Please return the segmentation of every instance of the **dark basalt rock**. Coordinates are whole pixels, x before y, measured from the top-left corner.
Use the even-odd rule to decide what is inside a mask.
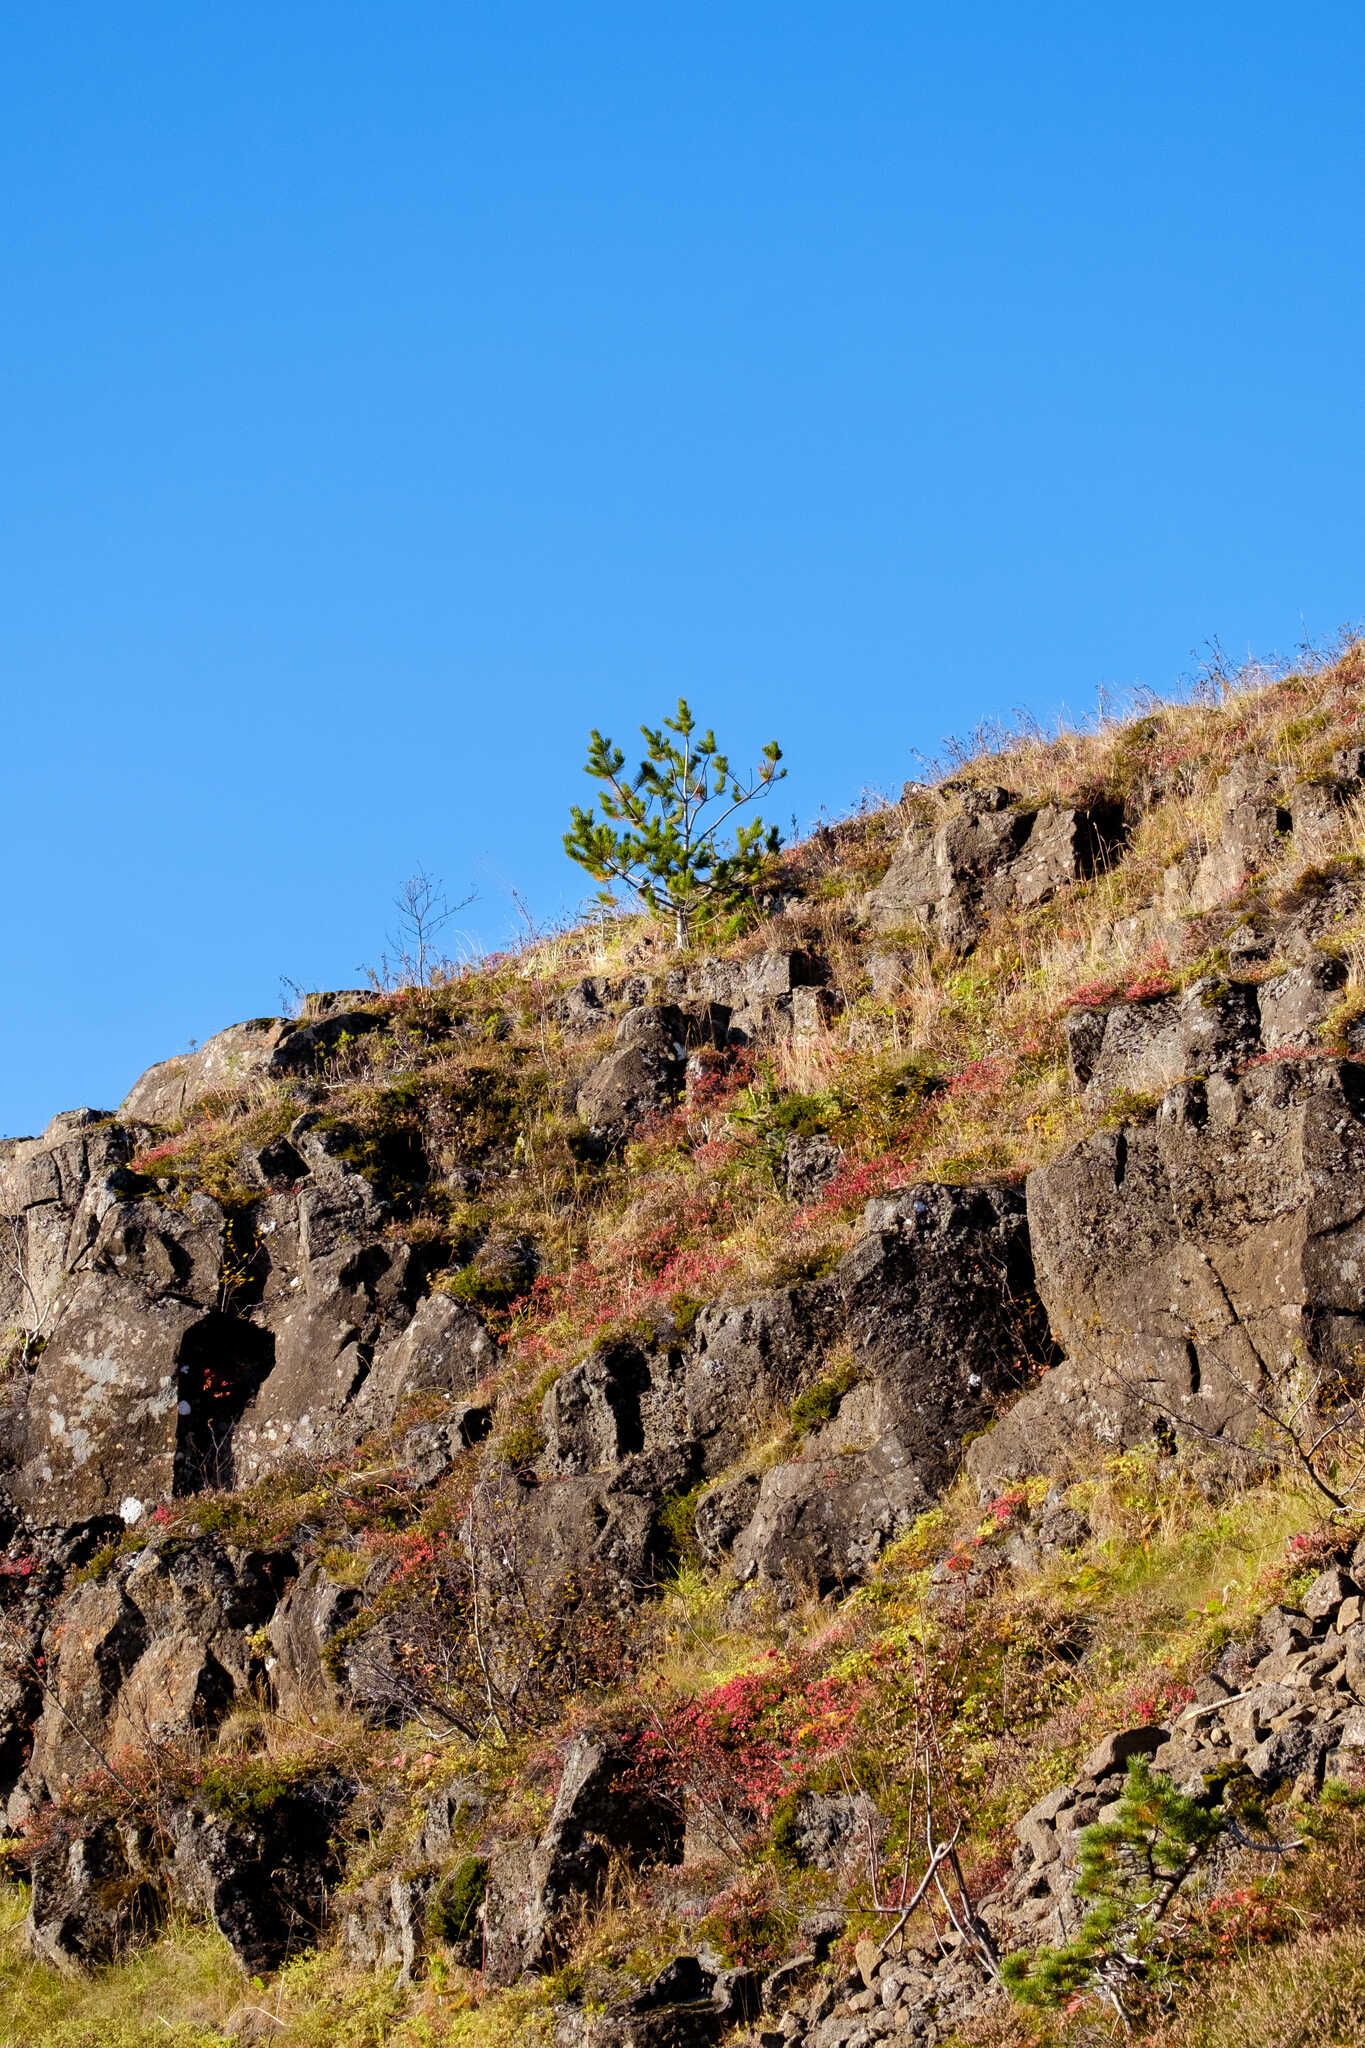
[[[1354,1062],[1324,1061],[1267,1065],[1235,1081],[1215,1076],[1172,1089],[1152,1122],[1099,1133],[1028,1179],[1028,1208],[1039,1295],[1068,1358],[968,1453],[968,1465],[984,1488],[1020,1471],[1061,1470],[1082,1433],[1115,1445],[1148,1440],[1157,1424],[1236,1442],[1255,1435],[1262,1377],[1285,1372],[1300,1354],[1350,1373],[1365,1332],[1359,1277],[1365,1269],[1365,1076]]]
[[[69,1822],[59,1824],[31,1859],[32,1894],[26,1933],[32,1952],[63,1967],[111,1962],[154,1933],[171,1907],[210,1918],[251,1973],[268,1971],[314,1940],[325,1921],[329,1893],[341,1872],[333,1834],[357,1788],[338,1773],[290,1785],[263,1810],[239,1820],[181,1802],[168,1816],[169,1849],[147,1822],[103,1820],[82,1829]]]
[[[1120,807],[1103,802],[1081,809],[1050,805],[1034,810],[1017,806],[1002,788],[945,784],[944,793],[957,795],[961,808],[933,832],[920,825],[909,831],[885,878],[867,897],[867,910],[875,930],[891,931],[918,926],[952,950],[967,952],[989,913],[1016,904],[1026,907],[1047,901],[1057,890],[1096,871],[1120,845],[1124,828]]]
[[[613,1050],[592,1067],[577,1089],[577,1112],[601,1147],[618,1146],[646,1117],[666,1110],[679,1100],[685,1084],[688,1050],[725,1043],[731,1015],[725,1005],[710,1003],[643,1005],[628,1011],[618,1024]]]
[[[683,1817],[672,1800],[659,1795],[641,1777],[632,1754],[609,1738],[586,1735],[576,1738],[566,1757],[560,1788],[546,1828],[532,1850],[502,1848],[491,1856],[485,1912],[487,1973],[494,1983],[510,1983],[527,1970],[548,1967],[553,1961],[562,1913],[574,1899],[598,1895],[613,1855],[634,1866],[682,1861]]]
[[[183,1807],[172,1825],[174,1848],[169,1870],[176,1902],[186,1911],[207,1914],[236,1951],[248,1973],[274,1970],[290,1955],[314,1943],[326,1920],[329,1898],[343,1869],[334,1834],[358,1788],[353,1781],[336,1772],[291,1784],[264,1811],[239,1818]]]

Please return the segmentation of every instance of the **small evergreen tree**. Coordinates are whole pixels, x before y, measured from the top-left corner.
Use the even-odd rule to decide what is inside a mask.
[[[1075,1935],[1065,1945],[1011,1953],[1001,1963],[1001,1980],[1016,2002],[1037,2008],[1053,2008],[1085,1990],[1100,1990],[1126,2019],[1120,1988],[1122,1980],[1140,1975],[1154,1947],[1161,1921],[1176,1895],[1228,1824],[1225,1812],[1177,1791],[1167,1780],[1154,1776],[1145,1758],[1133,1758],[1115,1818],[1083,1829],[1078,1838],[1077,1896],[1093,1902]]]
[[[738,828],[732,850],[721,852],[719,835],[733,814],[785,775],[777,742],[768,743],[747,786],[735,775],[710,730],[696,737],[696,722],[685,699],[679,699],[676,714],[657,729],[641,728],[648,752],[633,777],[625,774],[625,754],[594,728],[585,771],[604,785],[600,821],[591,808],[572,806],[572,827],[564,837],[565,852],[599,882],[624,882],[651,913],[672,916],[677,945],[686,945],[700,915],[732,905],[782,843],[776,828],[765,828],[759,817]]]

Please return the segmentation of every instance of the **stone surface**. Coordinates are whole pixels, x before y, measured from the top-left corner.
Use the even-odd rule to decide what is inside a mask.
[[[359,1006],[333,1009],[328,1014],[301,1019],[259,1018],[225,1028],[194,1052],[157,1063],[136,1082],[119,1109],[121,1118],[156,1125],[175,1124],[202,1099],[216,1092],[233,1090],[256,1075],[280,1077],[314,1072],[339,1046],[384,1027],[389,1017],[379,1008]]]
[[[576,1738],[568,1751],[557,1797],[545,1828],[529,1857],[518,1850],[492,1854],[485,1914],[488,1977],[495,1983],[511,1983],[526,1970],[544,1968],[554,1960],[562,1916],[576,1898],[595,1896],[603,1887],[611,1854],[634,1866],[682,1860],[682,1816],[673,1803],[640,1782],[629,1755],[606,1738],[584,1735]]]
[[[1256,1429],[1264,1389],[1291,1374],[1302,1354],[1345,1369],[1365,1333],[1359,1281],[1365,1270],[1365,1092],[1360,1069],[1349,1062],[1268,1065],[1235,1082],[1215,1077],[1171,1091],[1153,1122],[1099,1133],[1028,1179],[1028,1209],[1038,1289],[1067,1358],[968,1454],[969,1467],[983,1487],[1020,1471],[1063,1469],[1080,1431],[1103,1443],[1135,1443],[1166,1427],[1196,1440],[1249,1438]]]
[[[1190,899],[1194,911],[1207,911],[1236,894],[1248,880],[1274,853],[1282,835],[1289,833],[1292,824],[1279,775],[1257,756],[1249,755],[1238,761],[1219,783],[1220,831],[1198,866],[1191,886]]]
[[[150,1846],[136,1828],[105,1820],[83,1832],[61,1825],[31,1862],[31,1901],[24,1931],[31,1953],[60,1969],[112,1963],[155,1933],[165,1916],[165,1892],[153,1876],[146,1853]]]
[[[77,1586],[65,1600],[42,1645],[61,1705],[46,1691],[35,1700],[28,1756],[21,1771],[0,1789],[15,1811],[43,1797],[61,1798],[99,1772],[99,1758],[210,1735],[233,1705],[249,1699],[266,1674],[246,1638],[272,1615],[295,1570],[292,1554],[205,1539],[189,1545],[158,1540],[119,1563],[106,1577]]]
[[[823,1132],[806,1136],[793,1136],[786,1142],[782,1159],[783,1178],[789,1199],[797,1203],[807,1203],[817,1198],[840,1171],[844,1156],[837,1144]]]
[[[630,1010],[620,1021],[613,1050],[591,1069],[577,1091],[577,1112],[587,1126],[602,1142],[617,1143],[646,1117],[663,1111],[679,1099],[685,1078],[687,1047],[683,1014],[676,1005],[652,1005]]]
[[[1257,990],[1261,1044],[1267,1049],[1287,1047],[1309,1049],[1321,1044],[1323,1026],[1347,980],[1345,963],[1331,955],[1318,955],[1262,982]]]
[[[357,1790],[353,1781],[336,1772],[292,1783],[263,1810],[240,1818],[183,1806],[171,1825],[175,1846],[168,1870],[176,1903],[189,1913],[206,1915],[227,1939],[250,1974],[272,1971],[291,1955],[315,1945],[327,1916],[329,1898],[342,1870],[335,1832]]]
[[[92,1826],[60,1825],[32,1860],[32,1894],[26,1934],[32,1952],[61,1966],[110,1962],[153,1934],[170,1907],[209,1918],[230,1943],[248,1972],[272,1971],[289,1955],[312,1945],[325,1919],[328,1894],[340,1871],[333,1835],[356,1787],[337,1773],[297,1782],[250,1820],[234,1820],[179,1801],[166,1816],[171,1854],[146,1825],[98,1821]]]
[[[1068,884],[1090,874],[1110,856],[1122,833],[1122,820],[1115,806],[1101,805],[1080,809],[1049,805],[1034,811],[1014,805],[1004,789],[965,786],[957,790],[961,809],[933,831],[912,827],[884,880],[867,897],[867,910],[875,930],[893,931],[916,925],[953,950],[965,951],[974,941],[984,916],[1010,905],[1031,906],[1045,901]]]
[[[1118,1090],[1158,1097],[1187,1075],[1231,1072],[1261,1050],[1257,991],[1252,984],[1229,984],[1205,977],[1180,994],[1115,1005],[1103,1012],[1073,1013],[1079,1021],[1068,1021],[1068,1047],[1073,1074],[1089,1103],[1100,1105]]]

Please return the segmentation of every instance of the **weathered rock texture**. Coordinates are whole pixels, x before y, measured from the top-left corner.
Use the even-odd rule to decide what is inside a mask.
[[[1101,1132],[1028,1180],[1028,1215],[1039,1293],[1067,1360],[969,1452],[969,1466],[984,1484],[1009,1473],[1052,1469],[1084,1431],[1107,1443],[1134,1443],[1164,1424],[1205,1437],[1248,1441],[1276,1410],[1290,1414],[1313,1368],[1354,1374],[1365,1327],[1365,1072],[1354,1061],[1325,1060],[1262,1066],[1238,1080],[1215,1076],[1170,1090],[1149,1122]]]
[[[1082,810],[1051,805],[1032,810],[1017,803],[1004,788],[972,785],[956,790],[960,808],[931,833],[920,825],[910,829],[887,875],[867,899],[873,926],[886,932],[917,926],[953,950],[968,950],[988,914],[1012,904],[1031,905],[1045,901],[1061,887],[1094,872],[1119,844],[1123,823],[1115,806],[1099,805]]]

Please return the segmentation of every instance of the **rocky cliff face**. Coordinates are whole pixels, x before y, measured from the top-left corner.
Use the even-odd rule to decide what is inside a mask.
[[[1354,656],[1220,713],[1183,710],[1102,736],[1069,783],[1053,756],[1009,758],[798,848],[751,933],[729,949],[679,960],[633,923],[427,990],[315,997],[301,1020],[254,1020],[146,1073],[116,1113],[78,1110],[0,1149],[0,1317],[12,1331],[0,1426],[5,1544],[0,1799],[31,1892],[31,1947],[64,1968],[116,1960],[184,1912],[209,1919],[256,1975],[319,1941],[351,1972],[393,1971],[419,1998],[435,1955],[486,1999],[587,1956],[555,1994],[564,2042],[679,2044],[745,2034],[843,2048],[894,2033],[934,2041],[997,1996],[997,1956],[1077,1924],[1074,1841],[1141,1753],[1189,1792],[1233,1758],[1263,1790],[1309,1798],[1365,1750],[1360,1603],[1349,1527],[1301,1606],[1247,1614],[1260,1633],[1196,1672],[1190,1705],[1103,1731],[1118,1741],[1030,1805],[1071,1670],[1093,1653],[1056,1608],[1045,1685],[1028,1649],[1034,1735],[1002,1722],[989,1740],[1022,1774],[1017,1797],[988,1786],[957,1666],[1086,1549],[1096,1474],[1150,1470],[1173,1497],[1221,1501],[1298,1479],[1325,1506],[1350,1507],[1365,1315],[1365,1069],[1356,1059],[1361,755],[1338,744],[1359,692]],[[652,1976],[595,1953],[593,1929],[626,1884],[675,1942]],[[944,1893],[934,1831],[952,1810],[961,1842],[1018,1821],[1013,1871]],[[888,1913],[884,1889],[903,1854],[900,1900],[926,1854],[949,1919]],[[924,1856],[907,1834],[932,1786]]]

